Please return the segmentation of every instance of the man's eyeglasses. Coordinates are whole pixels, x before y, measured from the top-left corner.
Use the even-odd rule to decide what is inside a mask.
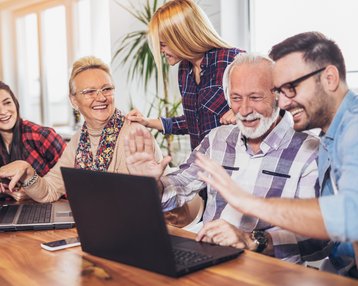
[[[79,91],[78,93],[85,97],[83,98],[89,99],[93,99],[97,97],[99,93],[106,97],[112,96],[114,93],[115,88],[112,86],[105,86],[105,87],[98,89],[94,89],[90,88]]]
[[[275,87],[271,89],[271,92],[277,95],[283,94],[284,95],[288,98],[292,98],[296,96],[296,88],[300,83],[313,76],[325,70],[327,68],[325,67],[324,67],[317,70],[303,76],[293,81],[282,84],[280,87]]]

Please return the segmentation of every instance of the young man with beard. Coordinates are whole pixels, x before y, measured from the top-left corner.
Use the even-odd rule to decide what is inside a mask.
[[[358,95],[348,88],[346,81],[346,71],[343,55],[336,43],[317,32],[309,32],[296,35],[287,39],[273,47],[270,56],[276,63],[273,70],[274,86],[273,90],[279,97],[279,103],[280,107],[289,111],[293,116],[295,130],[303,130],[313,128],[322,128],[318,162],[319,170],[320,198],[302,200],[282,199],[259,199],[244,192],[242,184],[238,185],[231,180],[225,173],[218,164],[200,156],[197,162],[210,176],[201,174],[201,178],[207,183],[218,190],[233,207],[244,214],[264,219],[270,223],[302,235],[324,239],[329,239],[345,243],[336,243],[330,255],[331,260],[338,273],[343,273],[348,269],[348,274],[354,277],[358,277],[356,267],[352,266],[354,254],[352,244],[348,241],[358,241],[358,135]]]
[[[286,113],[279,110],[275,96],[271,91],[273,87],[272,75],[273,61],[265,57],[241,54],[225,69],[224,82],[226,98],[237,117],[237,125],[222,126],[212,130],[177,171],[165,176],[161,176],[165,166],[170,159],[166,157],[160,165],[154,161],[149,134],[138,131],[126,140],[127,164],[130,173],[134,174],[155,176],[160,187],[163,209],[170,210],[193,198],[196,193],[207,185],[196,176],[200,168],[195,163],[195,153],[205,154],[224,167],[233,180],[243,185],[247,193],[260,197],[312,198],[318,195],[315,185],[317,178],[317,166],[316,162],[318,139],[306,134],[295,132],[292,127],[292,118]],[[230,207],[217,191],[208,185],[208,199],[203,218],[204,226],[196,239],[253,250],[294,262],[301,262],[305,255],[313,254],[312,241],[267,223],[263,220],[244,215]],[[316,241],[316,246],[322,247],[325,243]]]

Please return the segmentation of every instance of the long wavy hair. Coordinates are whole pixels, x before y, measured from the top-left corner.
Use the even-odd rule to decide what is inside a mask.
[[[0,167],[16,160],[23,160],[23,151],[22,134],[21,130],[22,120],[20,116],[19,110],[20,108],[19,103],[16,97],[8,85],[1,81],[0,82],[0,90],[6,91],[11,97],[16,107],[17,115],[16,122],[12,130],[13,134],[13,138],[9,150],[10,152],[8,153],[2,136],[0,136]]]
[[[206,52],[214,48],[231,48],[231,46],[222,39],[215,30],[207,15],[203,11],[193,0],[172,0],[161,6],[154,14],[148,26],[148,38],[150,46],[154,59],[159,71],[161,70],[160,40],[164,41],[165,43],[179,58],[191,61],[199,58]]]

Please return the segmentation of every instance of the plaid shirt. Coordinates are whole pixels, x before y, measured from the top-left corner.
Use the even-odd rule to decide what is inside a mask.
[[[279,123],[264,140],[260,146],[260,150],[257,154],[253,154],[241,135],[238,127],[234,125],[222,126],[211,131],[178,170],[166,176],[161,179],[165,188],[162,199],[163,210],[168,210],[184,204],[185,201],[191,200],[198,191],[206,186],[204,182],[200,181],[196,175],[199,169],[195,162],[195,152],[203,153],[220,163],[240,186],[246,191],[259,197],[311,198],[319,195],[317,181],[318,173],[316,160],[319,142],[318,138],[302,133],[295,132],[292,128],[292,120],[286,113]],[[326,246],[326,242],[307,240],[307,238],[300,237],[290,232],[271,225],[257,218],[241,214],[230,206],[211,186],[207,186],[208,198],[203,218],[204,222],[220,218],[224,219],[244,231],[249,232],[253,230],[265,230],[270,232],[273,240],[275,255],[276,257],[300,263],[302,257],[312,255],[318,248],[319,252]]]
[[[44,176],[56,163],[60,157],[66,146],[66,144],[62,138],[52,128],[44,127],[23,119],[21,128],[22,130],[22,140],[24,149],[23,152],[23,159],[29,163],[36,171],[40,176]]]
[[[230,49],[223,48],[219,49],[213,49],[205,53],[201,65],[201,74],[200,83],[196,84],[192,65],[189,61],[184,60],[180,63],[178,75],[179,87],[182,97],[182,102],[184,113],[182,116],[170,118],[161,118],[163,125],[165,134],[189,134],[191,143],[191,148],[194,149],[210,131],[220,125],[220,117],[226,113],[229,109],[227,102],[225,99],[222,84],[223,74],[226,68],[241,51],[235,48]]]

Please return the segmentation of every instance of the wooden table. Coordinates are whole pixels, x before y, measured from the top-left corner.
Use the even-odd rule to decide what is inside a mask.
[[[310,285],[314,286],[325,285],[358,285],[358,281],[288,263],[252,252],[247,251],[236,259],[177,279],[168,277],[90,255],[81,251],[80,247],[71,248],[54,252],[48,252],[40,247],[41,242],[54,240],[76,236],[77,232],[74,228],[69,230],[31,231],[0,233],[0,285],[43,285],[47,286],[64,285],[68,286],[77,285],[143,285],[147,286],[156,285],[212,285],[216,286],[241,285]],[[194,235],[181,229],[169,228],[170,232],[174,234],[189,237]]]

